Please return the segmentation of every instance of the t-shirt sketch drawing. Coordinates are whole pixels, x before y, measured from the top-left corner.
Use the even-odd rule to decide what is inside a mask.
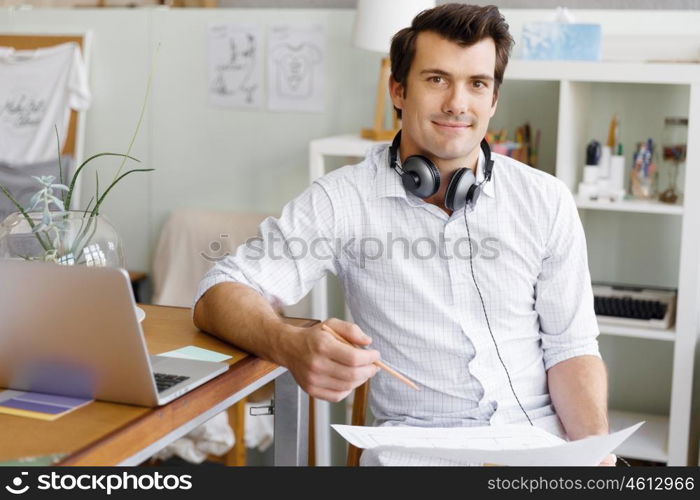
[[[277,68],[276,86],[279,95],[290,98],[308,98],[314,93],[314,67],[322,61],[321,49],[311,43],[303,43],[297,46],[287,43],[283,43],[274,48],[272,56]]]

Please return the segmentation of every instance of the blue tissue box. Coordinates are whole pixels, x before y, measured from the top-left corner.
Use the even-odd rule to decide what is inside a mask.
[[[597,24],[543,23],[528,23],[523,27],[521,59],[533,60],[601,60],[601,26]]]

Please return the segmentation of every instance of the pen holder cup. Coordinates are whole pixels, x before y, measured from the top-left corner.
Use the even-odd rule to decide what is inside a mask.
[[[644,175],[642,171],[633,169],[630,175],[630,190],[634,198],[647,200],[655,198],[657,193],[656,176]]]

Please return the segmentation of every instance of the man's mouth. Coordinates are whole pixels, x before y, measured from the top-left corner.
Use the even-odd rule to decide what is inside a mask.
[[[452,129],[463,129],[468,128],[471,126],[469,123],[459,122],[448,122],[432,121],[432,123],[440,127],[442,127]]]

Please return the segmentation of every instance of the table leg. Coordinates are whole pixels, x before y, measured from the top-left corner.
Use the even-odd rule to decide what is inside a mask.
[[[315,465],[322,466],[331,466],[331,425],[330,410],[331,406],[329,402],[317,399],[315,406],[315,427],[314,431],[315,437]],[[311,304],[311,316],[322,321],[326,320],[329,316],[328,305],[328,279],[325,275],[314,287],[311,292],[312,301]]]
[[[290,372],[286,372],[275,380],[274,411],[274,464],[278,466],[305,466],[308,462],[308,395],[300,389]]]

